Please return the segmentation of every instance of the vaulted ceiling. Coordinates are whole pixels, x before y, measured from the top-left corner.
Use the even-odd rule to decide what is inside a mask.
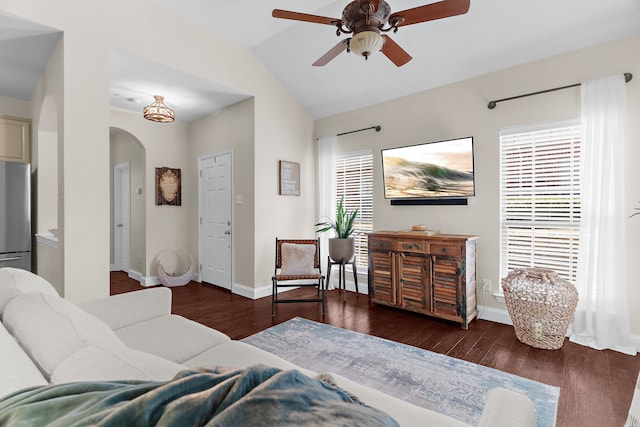
[[[148,0],[154,4],[175,13],[177,19],[184,19],[251,49],[314,117],[319,118],[343,112],[529,62],[640,33],[640,2],[636,0],[562,0],[515,1],[511,0],[472,0],[469,12],[464,15],[403,27],[393,37],[414,59],[399,69],[381,54],[366,60],[344,52],[324,67],[311,67],[313,63],[339,41],[334,27],[272,18],[271,11],[276,8],[339,18],[348,1],[310,0],[180,0]],[[212,82],[196,79],[179,70],[167,69],[162,73],[147,73],[148,69],[157,65],[123,53],[113,52],[111,59],[111,104],[119,107],[139,110],[158,88],[169,85],[190,95],[190,100],[173,99],[178,118],[189,121],[250,96]],[[0,95],[28,99],[59,35],[55,30],[0,14]],[[434,2],[430,0],[387,0],[394,12]],[[21,55],[25,50],[23,43],[28,43],[29,56]],[[169,105],[172,99],[166,94]]]

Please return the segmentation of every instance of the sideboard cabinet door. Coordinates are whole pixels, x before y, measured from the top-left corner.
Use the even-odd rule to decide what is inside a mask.
[[[398,265],[398,280],[399,306],[405,309],[422,312],[431,311],[431,298],[430,291],[431,286],[430,282],[431,276],[430,272],[431,268],[431,259],[424,256],[401,253],[397,255]]]
[[[449,318],[458,321],[462,320],[460,314],[461,278],[460,274],[461,268],[461,263],[459,259],[450,259],[433,256],[433,308],[434,314]]]
[[[386,252],[370,252],[369,257],[369,263],[370,265],[369,272],[370,294],[374,302],[390,305],[396,305],[397,300],[394,258],[392,252],[388,251]]]

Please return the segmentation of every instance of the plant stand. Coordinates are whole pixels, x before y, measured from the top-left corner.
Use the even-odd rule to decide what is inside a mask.
[[[339,290],[342,291],[343,298],[343,302],[346,301],[346,265],[351,264],[352,266],[355,286],[357,296],[359,293],[357,275],[356,259],[355,256],[350,259],[352,260],[345,262],[339,262],[335,261],[328,255],[327,268],[327,287],[330,283],[330,281],[332,266],[337,265],[339,266]]]

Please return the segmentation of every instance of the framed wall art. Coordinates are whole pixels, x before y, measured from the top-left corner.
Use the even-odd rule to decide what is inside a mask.
[[[155,168],[156,194],[156,205],[162,205],[181,206],[181,169],[163,167]]]
[[[278,194],[283,195],[300,196],[300,164],[295,162],[286,161],[280,160],[278,167],[279,171]]]

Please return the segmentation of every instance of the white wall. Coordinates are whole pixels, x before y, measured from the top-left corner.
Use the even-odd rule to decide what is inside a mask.
[[[39,131],[38,138],[37,152],[35,149],[33,154],[46,161],[38,162],[38,166],[34,171],[37,177],[37,207],[38,213],[35,218],[37,221],[37,233],[48,233],[48,229],[57,229],[58,225],[58,194],[57,189],[58,185],[57,154],[57,133]]]
[[[627,115],[625,189],[625,211],[631,213],[640,199],[640,169],[636,164],[640,154],[640,57],[636,54],[640,49],[640,36],[555,57],[424,92],[367,108],[316,121],[316,136],[324,136],[380,124],[382,132],[362,132],[338,138],[339,151],[349,151],[374,147],[374,229],[407,229],[413,224],[422,223],[446,233],[471,234],[478,235],[478,282],[485,278],[491,280],[493,292],[498,292],[499,285],[499,130],[505,127],[580,117],[580,88],[571,89],[500,103],[493,111],[486,108],[489,101],[630,71],[636,76],[627,86]],[[380,149],[465,136],[474,136],[475,150],[476,197],[469,199],[469,206],[392,206],[383,198],[382,189]],[[625,253],[611,256],[625,256],[628,298],[634,333],[640,333],[640,313],[631,302],[640,301],[640,289],[635,268],[640,251],[636,238],[640,233],[640,218],[625,221],[627,238]],[[478,291],[479,304],[505,309],[494,298]]]
[[[234,261],[233,284],[253,288],[254,284],[253,268],[247,268],[254,265],[255,205],[254,177],[255,161],[254,153],[255,123],[254,100],[250,99],[236,104],[191,124],[189,133],[190,137],[190,166],[187,171],[190,175],[193,182],[198,183],[198,158],[233,149],[234,165],[234,198],[240,197],[243,202],[234,204],[233,232],[234,236]],[[198,216],[198,190],[197,186],[185,189],[187,197],[195,203],[190,203],[192,220],[189,230],[191,245],[191,254],[198,256]]]
[[[64,149],[63,158],[64,214],[65,288],[68,299],[79,301],[106,296],[109,291],[109,128],[111,117],[108,101],[109,79],[109,48],[116,48],[224,85],[255,96],[256,133],[255,140],[257,157],[268,152],[264,167],[257,168],[256,194],[263,194],[263,180],[275,180],[275,164],[270,158],[283,157],[290,151],[301,157],[300,146],[310,146],[313,122],[310,117],[255,56],[247,49],[206,32],[143,0],[115,0],[108,2],[89,2],[78,0],[55,2],[36,0],[28,2],[11,2],[2,4],[6,12],[64,31],[64,102],[57,104],[64,110]],[[156,211],[147,213],[150,223],[147,229],[147,253],[150,258],[158,248],[174,246],[183,242],[184,234],[149,232],[168,227],[174,215],[165,207],[159,207]],[[176,147],[166,147],[169,152],[159,155],[165,147],[152,149],[143,141],[147,150],[147,165],[162,165],[175,153],[174,166],[183,165],[186,160]],[[286,217],[273,215],[257,224],[259,228],[267,223],[270,229],[286,229]],[[162,43],[150,43],[146,30],[149,25],[163,29],[166,33]],[[271,244],[266,242],[269,233],[257,233],[254,251],[262,256],[262,250]],[[268,205],[274,209],[273,196],[256,196],[256,206]],[[312,209],[302,208],[300,214],[306,216],[302,223],[313,223]],[[267,264],[258,259],[258,271],[270,273],[272,261]],[[165,132],[158,132],[153,145],[167,140]],[[179,124],[174,124],[171,133],[184,132]],[[187,229],[181,217],[178,230]],[[313,160],[311,155],[305,155],[305,165]],[[152,180],[147,177],[147,189]],[[308,201],[300,198],[299,205]]]
[[[32,118],[31,103],[32,102],[19,99],[0,96],[0,114],[4,115],[9,116],[28,119]]]
[[[32,144],[33,168],[38,171],[39,182],[38,193],[49,191],[54,184],[56,201],[46,197],[40,201],[34,216],[38,221],[38,231],[45,231],[49,228],[58,228],[59,235],[56,248],[39,243],[35,246],[36,267],[37,273],[49,281],[63,297],[68,294],[65,286],[64,269],[64,190],[62,183],[64,178],[64,94],[63,71],[64,51],[62,38],[52,53],[48,63],[32,95],[31,105],[32,127]],[[49,180],[41,190],[40,186],[44,180]]]
[[[314,165],[315,157],[313,130],[314,123],[310,117],[302,111],[295,108],[295,103],[290,99],[271,100],[256,98],[256,110],[267,114],[256,114],[255,171],[255,288],[270,287],[270,279],[274,272],[275,238],[315,238],[314,226],[316,222]],[[300,196],[278,196],[278,159],[300,163]],[[281,89],[280,84],[272,83],[273,97]],[[275,105],[287,110],[286,115],[276,113]]]

